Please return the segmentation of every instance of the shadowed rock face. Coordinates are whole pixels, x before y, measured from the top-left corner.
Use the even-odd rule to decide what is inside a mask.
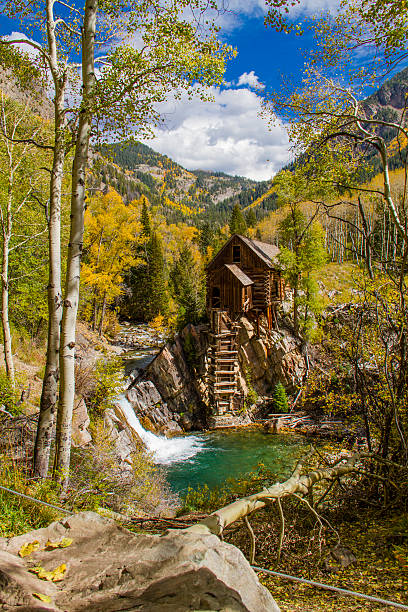
[[[148,612],[220,611],[229,612],[280,612],[271,595],[261,584],[241,552],[233,546],[220,541],[216,536],[192,533],[181,530],[171,530],[162,536],[134,534],[120,527],[113,521],[90,512],[84,512],[54,523],[47,528],[9,539],[0,539],[0,609],[12,612],[31,610],[106,612],[122,610]],[[44,549],[47,540],[58,541],[63,537],[72,538],[73,542],[69,548],[37,551],[21,560],[17,555],[23,543],[37,540]],[[54,569],[65,562],[68,568],[63,580],[54,584],[38,580],[27,568],[40,565],[48,570]],[[43,604],[32,596],[33,592],[51,595],[52,604]]]
[[[170,435],[178,434],[182,430],[201,429],[211,423],[208,405],[208,390],[206,381],[207,367],[208,335],[209,328],[205,325],[194,326],[190,324],[183,329],[172,342],[168,342],[142,373],[137,373],[127,393],[128,398],[145,427],[155,432]],[[244,317],[240,318],[238,368],[239,386],[247,396],[249,381],[260,396],[270,395],[277,383],[281,382],[289,393],[294,392],[301,383],[306,370],[305,358],[302,354],[299,341],[286,330],[278,331],[269,331],[264,317],[260,318],[258,336],[258,326]],[[246,424],[237,417],[235,426]]]

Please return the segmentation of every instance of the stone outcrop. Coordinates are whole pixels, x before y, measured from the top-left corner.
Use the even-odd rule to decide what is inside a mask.
[[[174,430],[173,421],[185,431],[193,429],[202,429],[206,424],[207,409],[206,404],[207,397],[205,380],[206,362],[206,355],[208,343],[208,328],[204,325],[198,326],[188,325],[176,337],[174,341],[166,344],[156,357],[141,374],[136,377],[127,394],[128,399],[134,406],[138,416],[146,416],[159,426],[159,431],[165,431],[166,427]],[[144,394],[144,401],[140,403],[139,399],[143,386],[143,381],[148,381],[153,385],[150,389],[150,399]],[[161,420],[164,414],[165,420]]]
[[[104,411],[104,423],[109,432],[109,439],[113,442],[116,454],[121,463],[122,468],[130,470],[132,463],[132,455],[140,444],[140,441],[135,439],[136,434],[127,424],[126,419],[120,414],[116,413],[112,407]]]
[[[44,95],[43,86],[40,82],[31,82],[29,87],[23,88],[19,83],[12,70],[0,65],[0,90],[8,97],[29,108],[31,112],[49,120],[53,119],[53,107],[51,101]]]
[[[256,575],[243,555],[237,548],[219,540],[216,536],[192,533],[181,530],[171,530],[162,535],[134,534],[119,526],[112,520],[103,518],[95,513],[84,512],[53,523],[46,528],[9,539],[0,539],[0,610],[15,612],[50,610],[56,612],[99,611],[110,612],[122,610],[144,612],[222,611],[227,612],[280,612],[268,590],[260,584]],[[55,583],[45,582],[27,570],[38,565],[51,571],[64,563],[67,567],[63,580]],[[18,557],[18,552],[24,543],[38,541],[39,549],[23,559]],[[45,543],[59,541],[64,537],[72,539],[72,544],[67,548],[51,548]],[[51,603],[43,603],[34,597],[33,592],[51,597]]]
[[[294,392],[297,386],[301,383],[306,370],[306,363],[301,351],[300,342],[293,337],[288,331],[282,331],[268,330],[264,318],[260,319],[258,336],[257,325],[242,316],[240,323],[241,325],[238,338],[239,342],[239,354],[241,387],[246,391],[249,381],[259,395],[267,395],[271,393],[277,383],[281,382],[289,393]]]
[[[81,447],[92,441],[92,437],[88,430],[90,423],[90,419],[88,413],[86,404],[84,398],[79,398],[75,403],[73,412],[72,429],[72,442],[73,446]]]
[[[156,387],[152,381],[143,381],[134,385],[127,391],[126,396],[131,404],[144,428],[154,432],[166,435],[174,435],[182,433],[183,429],[180,427],[179,422],[181,418],[177,412],[171,412]]]
[[[144,427],[154,432],[172,435],[185,431],[214,426],[208,404],[207,374],[208,326],[204,325],[197,326],[187,325],[172,342],[167,343],[145,370],[135,372],[130,386],[127,392],[127,396]],[[258,323],[242,316],[238,335],[239,349],[239,385],[246,397],[251,387],[260,397],[271,395],[277,382],[281,382],[289,393],[293,393],[302,381],[306,368],[299,341],[287,331],[269,331],[263,317]],[[248,416],[242,414],[232,418],[227,418],[224,424],[217,421],[216,426],[241,426],[250,423]]]

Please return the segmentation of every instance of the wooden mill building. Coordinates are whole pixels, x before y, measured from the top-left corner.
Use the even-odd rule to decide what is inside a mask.
[[[276,308],[279,302],[284,299],[284,285],[277,259],[279,248],[273,245],[255,240],[236,234],[231,237],[207,266],[207,309],[211,326],[210,348],[208,357],[209,365],[208,377],[210,401],[216,415],[234,412],[242,404],[242,398],[238,388],[238,349],[237,340],[240,316],[244,314],[258,321],[261,314],[265,314],[270,330],[276,320]]]

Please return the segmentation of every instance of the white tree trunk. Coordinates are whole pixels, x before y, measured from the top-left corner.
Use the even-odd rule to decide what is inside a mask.
[[[93,103],[93,93],[95,81],[94,68],[94,46],[98,5],[96,0],[86,0],[84,20],[82,31],[82,74],[83,94],[72,174],[71,221],[67,266],[61,336],[60,365],[60,391],[57,422],[57,431],[55,469],[56,476],[65,489],[68,484],[71,444],[72,417],[75,393],[75,333],[79,296],[81,255],[83,243],[85,186],[92,117]]]
[[[54,0],[47,0],[46,8],[47,20],[47,32],[50,67],[53,78],[55,90],[54,107],[54,147],[50,186],[48,229],[49,268],[48,297],[48,330],[46,363],[40,405],[40,413],[37,429],[33,460],[34,475],[44,478],[48,472],[51,442],[58,397],[60,334],[60,327],[62,315],[61,266],[61,199],[65,154],[65,139],[66,121],[64,109],[64,101],[67,77],[66,68],[61,71],[58,61],[54,14],[53,15]]]
[[[356,465],[362,456],[358,453],[332,467],[316,469],[302,476],[303,462],[315,451],[311,451],[306,457],[298,462],[290,478],[286,482],[276,484],[255,494],[239,499],[224,507],[214,512],[199,523],[187,529],[187,531],[212,533],[219,536],[227,526],[238,520],[242,519],[258,509],[263,508],[266,504],[275,502],[279,499],[294,494],[307,495],[313,485],[322,480],[333,480],[350,473],[356,469]]]
[[[1,313],[3,337],[4,349],[4,354],[6,369],[6,373],[14,388],[15,378],[15,372],[12,351],[12,341],[9,320],[9,281],[8,277],[9,259],[10,233],[10,217],[8,223],[8,231],[3,233],[3,244],[1,276],[2,288],[2,297],[1,301],[2,305],[2,313]]]

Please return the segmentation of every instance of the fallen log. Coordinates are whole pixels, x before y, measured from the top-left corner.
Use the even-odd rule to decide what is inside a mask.
[[[346,459],[341,459],[338,463],[331,467],[318,468],[306,474],[302,474],[304,464],[316,451],[312,448],[310,452],[296,464],[295,468],[290,478],[284,482],[276,484],[259,492],[237,500],[222,508],[217,510],[198,523],[185,530],[197,533],[210,533],[220,536],[226,527],[237,521],[246,517],[255,511],[262,508],[271,503],[278,502],[283,498],[292,495],[297,497],[306,496],[314,485],[322,480],[333,481],[358,469],[357,465],[362,457],[361,453],[356,453]]]

